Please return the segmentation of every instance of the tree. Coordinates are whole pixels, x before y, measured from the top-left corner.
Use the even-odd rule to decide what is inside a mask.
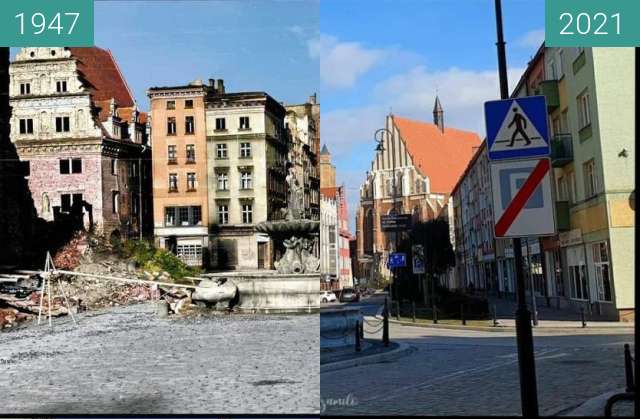
[[[425,267],[427,275],[432,279],[431,283],[435,283],[435,278],[439,275],[446,273],[449,269],[455,266],[455,254],[450,239],[449,226],[448,222],[442,219],[436,219],[423,222],[419,222],[413,225],[410,231],[407,239],[403,240],[399,248],[408,255],[411,255],[411,245],[422,245],[424,252]],[[414,301],[418,299],[418,291],[416,286],[406,285],[403,290],[405,294],[412,294],[411,296]],[[406,272],[405,277],[412,275],[410,266]],[[410,284],[415,284],[418,282],[414,280]]]

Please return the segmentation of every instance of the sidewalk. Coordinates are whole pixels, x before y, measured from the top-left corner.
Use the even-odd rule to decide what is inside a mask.
[[[338,349],[326,350],[321,350],[320,373],[350,368],[357,366],[392,361],[412,352],[416,349],[404,343],[390,342],[389,346],[385,347],[380,340],[365,339],[362,343],[362,351],[356,352],[354,347],[351,346]]]

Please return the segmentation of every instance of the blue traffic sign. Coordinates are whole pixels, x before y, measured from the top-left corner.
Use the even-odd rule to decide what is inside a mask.
[[[397,268],[406,267],[406,254],[404,253],[392,253],[389,255],[388,266],[390,268]]]
[[[495,161],[500,160],[517,159],[549,156],[550,152],[546,102],[544,95],[485,102],[485,117],[487,136],[488,154],[489,160]]]

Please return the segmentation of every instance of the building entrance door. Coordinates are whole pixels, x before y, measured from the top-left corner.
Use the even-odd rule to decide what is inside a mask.
[[[266,262],[266,258],[267,242],[258,242],[258,269],[265,269]]]

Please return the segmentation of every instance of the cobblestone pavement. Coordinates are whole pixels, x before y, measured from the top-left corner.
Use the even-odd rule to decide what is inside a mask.
[[[15,414],[79,414],[240,413],[286,413],[311,414],[319,412],[319,315],[218,315],[197,319],[159,319],[154,316],[154,305],[144,304],[82,314],[77,328],[67,319],[55,321],[54,328],[32,325],[0,334],[0,364],[4,376],[0,383],[0,412]]]
[[[520,415],[519,379],[515,335],[508,333],[438,329],[404,326],[392,324],[389,329],[392,340],[408,343],[418,348],[411,355],[390,362],[360,366],[321,374],[321,410],[322,414],[429,415]],[[534,335],[539,406],[542,416],[567,411],[592,397],[624,386],[623,343],[634,343],[633,333],[619,331],[605,335],[591,333],[575,335],[557,333]]]

